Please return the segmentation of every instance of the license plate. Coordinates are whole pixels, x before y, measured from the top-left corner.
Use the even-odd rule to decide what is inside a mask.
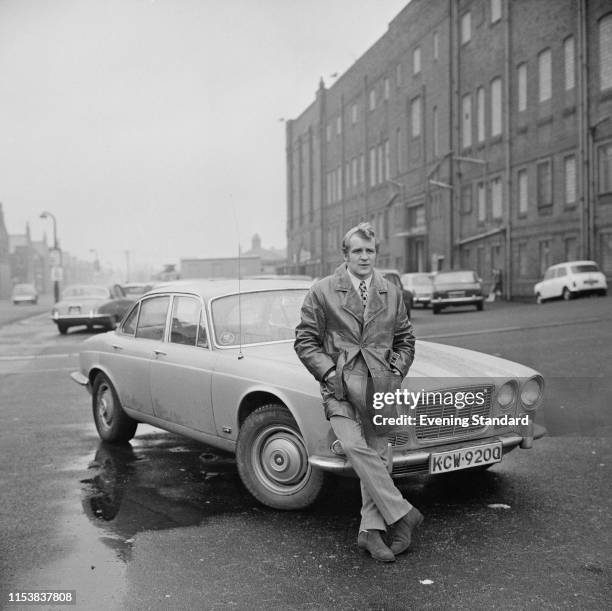
[[[500,462],[502,458],[502,446],[501,442],[496,442],[488,444],[431,454],[429,465],[429,470],[430,474],[442,473],[490,464]]]
[[[584,284],[589,285],[597,284],[597,280],[589,279],[584,281]]]

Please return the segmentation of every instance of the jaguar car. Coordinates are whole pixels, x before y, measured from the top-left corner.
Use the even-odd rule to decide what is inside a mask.
[[[55,304],[52,310],[52,320],[56,324],[60,334],[66,334],[70,327],[79,326],[85,326],[90,330],[99,325],[107,330],[114,329],[117,323],[123,316],[128,308],[134,303],[135,299],[128,297],[119,285],[114,285],[109,287],[96,285],[75,284],[69,286],[63,291],[61,300]]]
[[[72,379],[90,392],[94,424],[103,442],[126,444],[136,435],[138,423],[146,423],[235,454],[238,473],[249,492],[264,505],[280,509],[301,509],[313,503],[324,489],[331,474],[354,476],[353,470],[324,416],[319,385],[297,358],[293,345],[302,302],[312,282],[273,279],[245,280],[240,283],[230,280],[194,280],[162,285],[138,299],[115,330],[85,339],[80,353],[79,370],[71,373]],[[511,361],[455,347],[417,340],[415,360],[394,401],[395,418],[387,416],[389,449],[392,456],[392,475],[398,478],[417,473],[433,475],[467,469],[482,470],[502,460],[514,448],[527,448],[546,431],[533,421],[542,399],[544,380],[537,371]],[[374,422],[383,412],[377,408],[390,397],[373,397]]]
[[[482,311],[484,306],[484,297],[481,280],[475,272],[471,270],[452,270],[454,271],[440,272],[433,277],[432,297],[431,301],[433,314],[439,314],[442,309],[451,306],[462,306],[475,305],[478,311]]]

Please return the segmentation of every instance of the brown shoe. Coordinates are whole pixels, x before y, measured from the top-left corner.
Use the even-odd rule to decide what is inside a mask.
[[[358,547],[368,551],[375,560],[383,562],[395,562],[395,557],[393,553],[382,540],[381,531],[377,530],[359,531],[358,540]]]
[[[413,529],[420,525],[425,520],[419,510],[414,507],[411,510],[393,525],[390,548],[391,552],[396,555],[400,554],[407,550],[411,542]]]

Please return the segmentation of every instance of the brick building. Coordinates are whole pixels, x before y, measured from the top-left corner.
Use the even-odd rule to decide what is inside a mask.
[[[328,274],[340,260],[339,247],[344,230],[362,220],[371,221],[380,239],[378,265],[406,271],[427,271],[463,267],[475,268],[488,283],[494,267],[502,270],[506,295],[528,295],[548,264],[574,258],[596,259],[608,275],[612,275],[612,5],[604,0],[414,0],[390,22],[387,32],[328,88],[321,80],[314,102],[297,118],[286,123],[288,273]]]

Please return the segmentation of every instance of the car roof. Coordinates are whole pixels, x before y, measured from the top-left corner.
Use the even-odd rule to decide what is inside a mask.
[[[555,264],[550,266],[550,268],[554,268],[566,265],[585,264],[592,264],[596,265],[598,264],[594,261],[590,260],[571,260],[573,261],[568,261]]]
[[[147,293],[148,296],[171,292],[200,294],[204,299],[209,300],[215,297],[229,294],[242,293],[266,290],[293,289],[309,289],[313,281],[297,280],[288,280],[280,277],[272,279],[243,279],[239,281],[234,278],[179,280],[161,284],[157,286]]]

